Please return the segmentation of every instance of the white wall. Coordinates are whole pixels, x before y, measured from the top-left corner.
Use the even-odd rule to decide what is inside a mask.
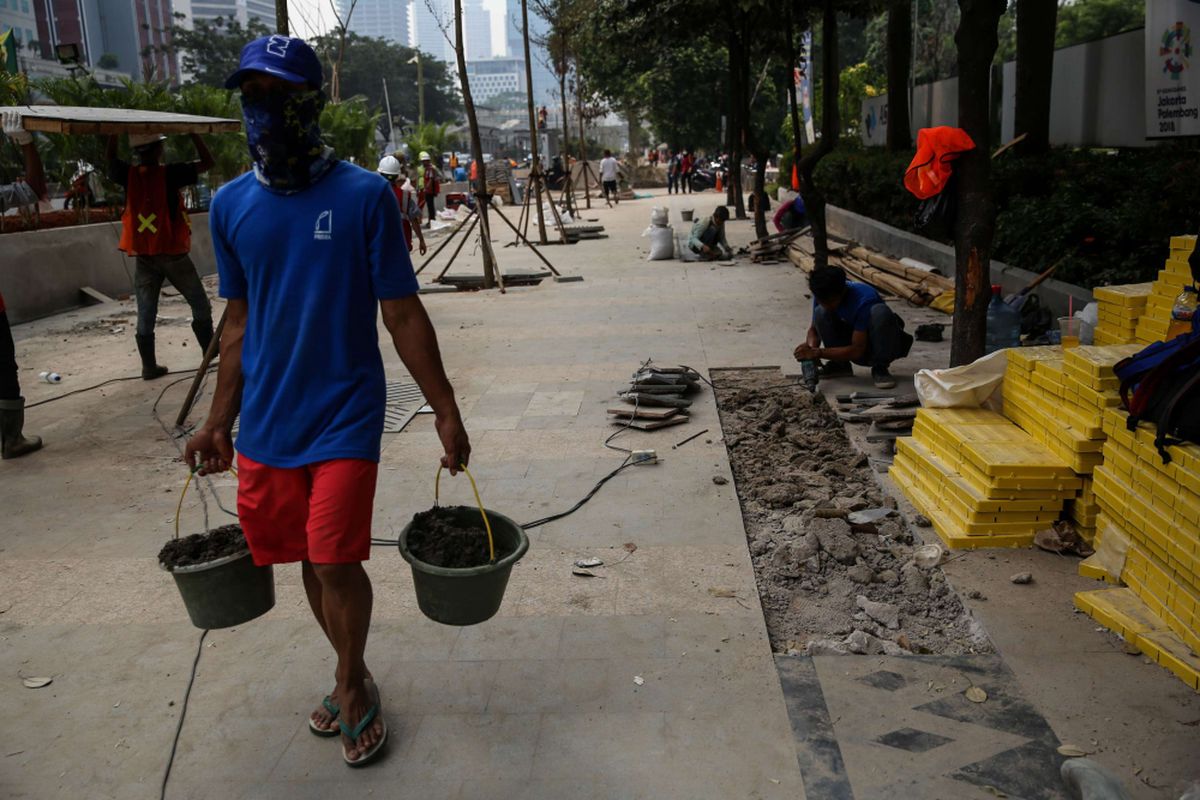
[[[1123,147],[1152,145],[1145,137],[1144,30],[1139,29],[1089,43],[1056,50],[1051,80],[1051,111],[1050,140],[1053,145]],[[911,130],[914,136],[919,128],[941,125],[957,125],[957,78],[915,87]],[[870,145],[886,144],[886,95],[863,101],[861,126],[863,143]],[[1007,142],[1014,137],[1015,91],[1015,61],[1004,64],[1002,77],[1001,140]],[[873,110],[878,124],[872,127],[868,121]]]
[[[1139,29],[1090,43],[1056,50],[1052,80],[1050,141],[1055,145],[1084,146],[1147,146],[1153,143],[1145,139],[1144,31]],[[1014,137],[1015,91],[1015,61],[1004,64],[1001,128],[1002,138],[1007,141]]]

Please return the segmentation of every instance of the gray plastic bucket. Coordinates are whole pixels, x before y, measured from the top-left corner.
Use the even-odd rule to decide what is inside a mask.
[[[512,567],[528,550],[529,542],[524,530],[508,517],[488,509],[486,513],[491,525],[495,547],[498,553],[507,553],[494,563],[477,567],[452,569],[434,566],[416,559],[408,549],[407,539],[412,522],[405,526],[399,537],[399,549],[403,558],[410,564],[419,608],[430,619],[447,625],[466,626],[481,623],[495,615],[501,605]],[[453,507],[462,525],[481,525],[481,514],[477,508]]]
[[[255,566],[249,551],[224,557],[203,564],[179,567],[169,570],[174,578],[191,620],[196,627],[203,629],[219,629],[243,624],[264,614],[275,605],[275,592],[272,566]]]

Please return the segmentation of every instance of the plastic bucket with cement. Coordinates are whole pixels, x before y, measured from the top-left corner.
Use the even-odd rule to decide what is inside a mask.
[[[399,549],[402,556],[411,566],[414,586],[419,608],[430,619],[447,625],[466,626],[481,623],[494,616],[500,607],[513,566],[528,550],[529,542],[524,530],[510,518],[489,509],[484,509],[490,524],[497,554],[505,553],[492,563],[470,568],[446,568],[428,564],[414,557],[407,545],[411,523],[405,526],[399,537]],[[457,507],[451,510],[458,516],[462,526],[480,526],[483,520],[479,508]]]
[[[243,624],[264,614],[275,605],[275,591],[272,566],[255,566],[248,550],[198,565],[176,567],[170,570],[193,624],[200,629],[219,629]]]

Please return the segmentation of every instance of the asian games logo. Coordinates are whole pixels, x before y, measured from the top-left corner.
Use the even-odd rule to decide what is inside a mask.
[[[1163,71],[1173,80],[1179,80],[1182,74],[1189,66],[1189,59],[1193,51],[1190,41],[1190,29],[1181,21],[1177,21],[1174,26],[1170,27],[1163,33],[1162,42],[1159,52],[1160,57],[1164,57]]]

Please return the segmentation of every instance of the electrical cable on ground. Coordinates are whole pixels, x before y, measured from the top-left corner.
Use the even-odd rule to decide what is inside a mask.
[[[98,389],[114,383],[139,380],[144,380],[140,375],[112,378],[97,384],[73,390],[48,398],[32,403],[27,403],[24,408],[29,409],[60,400],[72,396]],[[168,375],[179,375],[183,374],[194,375],[194,370],[179,370],[166,373]]]
[[[167,786],[185,718],[191,693],[195,680],[199,661],[202,654],[204,641],[210,630],[204,629],[200,636],[184,696],[180,708],[179,717],[163,776],[160,792],[160,800],[165,800]]]

